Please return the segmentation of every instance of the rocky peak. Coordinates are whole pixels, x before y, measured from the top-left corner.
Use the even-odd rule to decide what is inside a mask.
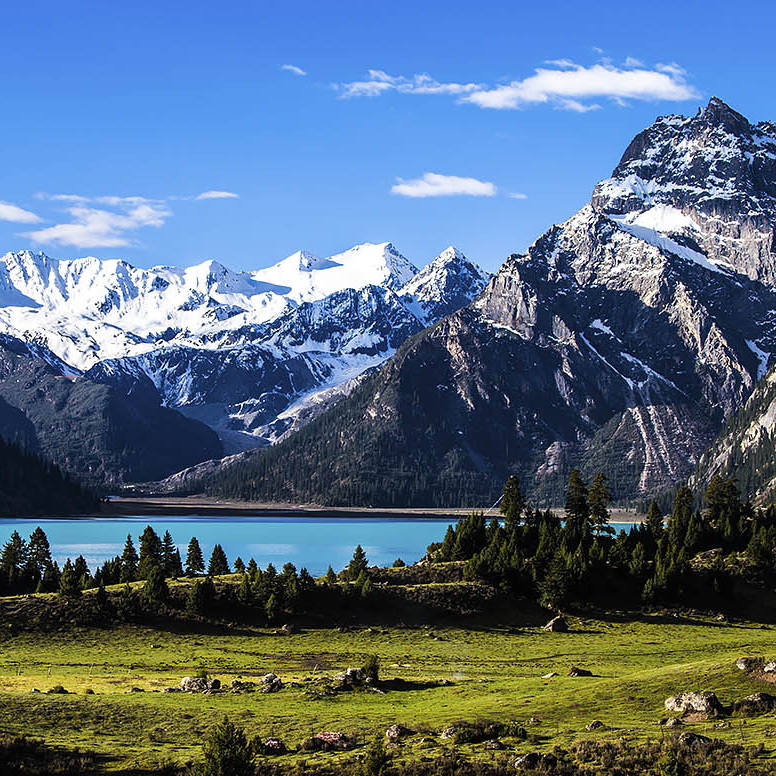
[[[704,124],[711,127],[719,127],[729,134],[740,136],[751,132],[752,128],[749,122],[744,116],[733,109],[717,96],[711,98],[707,106],[700,109],[694,120],[695,125]]]

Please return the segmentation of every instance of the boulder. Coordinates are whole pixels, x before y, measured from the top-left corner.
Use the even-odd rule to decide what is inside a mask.
[[[333,679],[340,682],[345,685],[351,686],[363,684],[365,680],[365,675],[363,669],[354,667],[349,667],[343,672],[334,675]]]
[[[684,724],[678,717],[672,717],[667,719],[666,723],[665,723],[667,727],[674,727],[681,726]]]
[[[568,624],[566,620],[562,615],[558,615],[550,620],[543,628],[544,631],[551,632],[568,632]]]
[[[568,676],[573,677],[587,677],[594,676],[592,672],[588,670],[572,666],[569,672]]]
[[[61,685],[56,685],[51,688],[45,691],[45,694],[68,694],[68,691]]]
[[[765,662],[762,670],[766,673],[771,673],[776,672],[776,661],[770,660]]]
[[[230,685],[233,692],[251,692],[255,690],[257,686],[256,682],[248,681],[244,681],[235,679],[231,681]]]
[[[496,739],[484,742],[484,748],[487,750],[499,751],[504,750],[508,748],[501,740]]]
[[[733,711],[746,715],[753,715],[767,713],[776,708],[776,696],[767,693],[757,692],[734,702],[733,707]]]
[[[541,759],[539,753],[535,752],[530,752],[516,758],[514,762],[514,766],[519,769],[529,769],[531,770],[537,768]]]
[[[299,632],[298,626],[292,623],[286,623],[280,628],[280,632],[285,635],[295,634]]]
[[[737,659],[735,663],[736,668],[746,672],[750,672],[763,665],[764,662],[762,658],[743,656]]]
[[[604,727],[604,723],[599,720],[593,720],[586,726],[586,730],[593,731]]]
[[[342,750],[352,748],[353,744],[352,740],[344,733],[331,731],[324,731],[317,734],[313,738],[317,740],[308,744],[314,748],[320,749],[325,751],[336,750]],[[310,740],[308,738],[303,744]]]
[[[276,692],[282,689],[283,684],[280,678],[275,673],[269,673],[260,678],[261,688],[261,692]]]
[[[722,706],[714,692],[700,691],[702,692],[683,692],[665,699],[665,708],[670,711],[674,711],[682,713],[693,712],[711,714],[722,710]]]
[[[555,672],[551,672],[542,676],[543,679],[548,679],[553,678],[558,676],[559,675]]]
[[[388,742],[396,742],[405,737],[414,734],[414,731],[399,724],[393,724],[386,730],[385,737]]]
[[[684,747],[693,748],[711,743],[711,739],[702,735],[690,732],[685,732],[678,737],[678,744]]]
[[[269,738],[263,742],[263,750],[265,755],[282,755],[286,754],[287,750],[282,740],[275,738]]]
[[[185,677],[181,679],[180,685],[180,689],[185,692],[203,692],[208,689],[208,680],[202,677]]]

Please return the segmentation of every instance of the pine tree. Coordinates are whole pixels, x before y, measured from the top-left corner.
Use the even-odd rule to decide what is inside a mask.
[[[126,582],[119,596],[117,607],[117,616],[125,622],[129,622],[135,619],[138,613],[138,598],[128,582]]]
[[[280,612],[280,609],[276,595],[272,593],[267,600],[265,607],[265,613],[268,621],[272,623],[276,620]]]
[[[362,572],[365,572],[368,566],[368,561],[365,552],[359,543],[355,550],[352,558],[347,567],[347,576],[350,581],[354,581],[359,577]]]
[[[235,560],[233,565],[235,572],[240,573],[244,573],[246,566],[239,555]]]
[[[120,581],[125,582],[131,582],[138,578],[138,556],[133,543],[131,535],[128,535],[121,558],[121,570]]]
[[[246,569],[252,581],[253,581],[258,570],[258,566],[254,558],[251,557],[248,564]]]
[[[571,587],[571,580],[567,568],[567,563],[562,554],[558,551],[551,562],[546,574],[539,584],[540,602],[543,606],[554,609],[559,609],[568,603]]]
[[[663,534],[664,530],[664,523],[662,514],[656,501],[653,500],[650,505],[644,525],[655,543],[659,541]]]
[[[0,570],[10,578],[16,577],[26,565],[27,561],[27,544],[21,537],[18,531],[14,530],[11,535],[10,539],[5,544],[0,555]]]
[[[166,530],[162,542],[162,570],[166,578],[175,578],[183,576],[180,554],[178,549],[174,542],[169,530]]]
[[[237,595],[239,601],[244,605],[250,605],[253,601],[253,593],[251,583],[247,573],[243,573],[241,579]]]
[[[81,596],[81,587],[73,565],[69,557],[65,563],[61,575],[58,594],[62,597],[69,599],[74,599]]]
[[[192,537],[188,545],[186,562],[185,567],[186,575],[192,577],[204,572],[205,566],[203,555],[198,541],[196,537]]]
[[[220,544],[215,544],[208,565],[208,576],[215,576],[230,574],[230,569],[225,552]]]
[[[44,531],[38,526],[30,536],[27,548],[26,570],[29,577],[36,582],[42,580],[43,575],[52,562],[49,542]]]
[[[573,535],[580,536],[588,525],[589,517],[589,508],[587,498],[588,492],[579,469],[573,468],[570,474],[566,490],[565,512],[566,518],[566,526]]]
[[[334,587],[338,582],[337,577],[331,565],[329,565],[327,571],[325,578],[326,585],[330,587]]]
[[[255,772],[253,761],[254,757],[243,730],[237,727],[225,717],[223,721],[215,725],[206,733],[203,743],[203,750],[204,762],[202,768],[202,776],[253,776]]]
[[[597,534],[613,534],[614,530],[609,524],[610,518],[609,505],[611,501],[611,492],[608,483],[608,479],[605,474],[600,472],[595,475],[589,491],[588,498],[589,513],[593,531]]]
[[[149,567],[145,583],[142,590],[143,598],[147,601],[155,604],[162,603],[166,600],[169,594],[169,590],[165,579],[163,570],[159,566],[155,565]]]
[[[526,504],[521,491],[519,479],[513,475],[508,477],[503,489],[501,504],[499,510],[504,517],[507,530],[512,534],[519,524]]]
[[[164,552],[162,542],[159,537],[151,526],[147,525],[140,538],[139,547],[139,551],[138,574],[140,578],[146,579],[154,566],[164,569]]]

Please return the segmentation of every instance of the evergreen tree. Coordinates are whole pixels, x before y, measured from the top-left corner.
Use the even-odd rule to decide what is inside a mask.
[[[519,524],[526,505],[521,490],[519,480],[517,476],[512,475],[507,478],[502,494],[502,499],[499,510],[504,517],[507,530],[512,533]]]
[[[90,572],[86,561],[83,555],[79,555],[73,565],[73,569],[77,579],[78,578],[81,589],[88,588],[91,578]]]
[[[121,570],[120,581],[127,582],[135,581],[138,575],[138,556],[133,543],[131,535],[128,535],[121,558]]]
[[[565,512],[566,518],[566,526],[572,534],[578,537],[582,535],[583,531],[589,524],[589,509],[587,497],[587,488],[583,480],[579,469],[573,468],[570,474],[566,490]]]
[[[139,551],[138,574],[141,579],[146,579],[149,575],[153,567],[164,568],[164,561],[165,563],[163,544],[159,537],[151,526],[147,525],[140,538],[139,545]]]
[[[44,531],[38,526],[30,536],[27,548],[26,571],[28,577],[36,582],[41,580],[46,570],[52,563],[49,541]]]
[[[668,524],[667,534],[670,542],[674,547],[679,547],[683,545],[685,540],[686,532],[693,514],[693,497],[692,493],[688,487],[683,485],[678,489],[675,499],[674,508]]]
[[[653,500],[650,505],[644,525],[655,543],[656,544],[662,537],[664,530],[663,516],[656,501]]]
[[[139,608],[138,603],[138,598],[128,582],[126,582],[119,596],[117,604],[117,616],[123,621],[130,622],[137,617]]]
[[[368,566],[368,561],[365,552],[359,543],[355,550],[352,558],[347,567],[347,576],[350,581],[355,581],[359,577],[361,573],[365,572]]]
[[[101,612],[106,612],[110,609],[110,604],[106,589],[104,584],[100,583],[95,594],[95,601],[98,607]]]
[[[338,582],[337,577],[331,565],[329,565],[327,571],[325,578],[326,585],[330,587],[334,587]]]
[[[255,771],[253,762],[254,758],[244,732],[225,717],[223,721],[210,728],[206,734],[203,743],[203,750],[204,762],[202,768],[202,776],[254,776]]]
[[[27,544],[21,537],[18,531],[14,530],[11,535],[10,539],[5,544],[0,555],[0,569],[9,581],[13,588],[18,584],[20,575],[27,562]]]
[[[243,573],[246,568],[244,563],[239,555],[235,560],[233,565],[235,572],[239,573]]]
[[[192,537],[188,545],[186,562],[185,567],[186,575],[192,577],[204,572],[205,566],[203,555],[198,541],[196,537]]]
[[[567,568],[567,563],[562,554],[557,552],[551,562],[546,574],[539,584],[540,602],[543,606],[554,609],[559,609],[568,603],[571,587],[571,580]]]
[[[81,596],[81,588],[78,576],[75,574],[75,569],[69,557],[65,563],[62,572],[58,591],[60,596],[69,599],[74,599]]]
[[[166,578],[175,578],[183,576],[183,572],[179,550],[175,544],[169,530],[166,530],[162,542],[162,570]]]
[[[158,565],[149,566],[145,583],[142,590],[143,598],[148,602],[156,604],[163,603],[167,598],[169,594],[169,590],[165,579],[163,570]]]
[[[225,575],[230,573],[230,569],[225,552],[220,544],[215,544],[208,564],[208,575],[211,576]]]
[[[265,607],[265,612],[268,622],[274,623],[280,613],[280,609],[276,595],[272,593],[267,600]]]
[[[598,534],[613,534],[614,530],[609,524],[610,518],[609,505],[611,501],[611,492],[608,483],[608,479],[605,474],[599,472],[595,476],[591,485],[588,496],[588,503],[590,520],[594,532]]]
[[[253,592],[249,576],[247,573],[243,573],[241,579],[237,595],[239,601],[244,605],[250,605],[253,601]]]
[[[248,564],[246,569],[252,581],[253,581],[258,570],[258,566],[254,558],[251,557]]]

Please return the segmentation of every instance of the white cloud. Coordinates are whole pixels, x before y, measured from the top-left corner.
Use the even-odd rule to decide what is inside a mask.
[[[71,216],[71,221],[23,234],[38,243],[72,246],[79,248],[118,247],[133,244],[132,232],[144,227],[161,227],[173,213],[161,202],[139,197],[120,197],[112,196],[87,198],[76,195],[54,195],[49,199],[74,203],[64,211]],[[112,206],[113,210],[90,206],[89,201]]]
[[[524,200],[528,198],[528,195],[524,193],[516,192],[512,192],[507,194],[508,197],[514,199],[520,200]]]
[[[687,73],[674,63],[656,65],[651,69],[635,58],[629,56],[622,67],[617,67],[607,59],[589,67],[581,66],[567,59],[550,60],[528,77],[492,87],[477,83],[440,82],[426,74],[417,74],[410,77],[391,75],[381,70],[369,70],[367,79],[334,85],[342,98],[376,97],[389,92],[420,95],[439,94],[457,97],[459,101],[493,109],[515,109],[532,105],[547,104],[562,109],[585,113],[602,107],[595,100],[608,100],[623,106],[630,100],[655,100],[678,101],[693,99],[699,96],[697,90],[687,82]]]
[[[586,101],[596,98],[606,98],[619,102],[627,99],[680,101],[698,97],[697,91],[686,83],[684,71],[663,66],[650,70],[642,67],[630,68],[619,68],[606,64],[598,64],[588,67],[572,64],[566,67],[538,68],[532,76],[504,85],[472,92],[462,98],[462,102],[470,102],[484,108],[501,109],[514,109],[533,104],[551,104],[561,108],[583,112],[600,106]]]
[[[342,98],[363,97],[375,97],[389,91],[412,94],[437,94],[460,95],[475,91],[483,88],[482,84],[469,83],[465,84],[452,82],[446,83],[440,83],[426,74],[417,74],[410,78],[402,76],[392,76],[383,71],[373,69],[368,71],[367,80],[345,83],[334,86],[341,90]]]
[[[0,221],[5,221],[17,223],[39,223],[42,219],[34,213],[12,204],[0,201]]]
[[[415,198],[464,195],[473,196],[495,196],[497,189],[493,183],[467,177],[449,176],[427,172],[420,178],[410,180],[396,179],[400,182],[391,187],[391,192],[398,195]]]
[[[234,198],[239,198],[239,195],[233,192],[216,190],[208,190],[197,195],[194,199],[197,200],[221,199]]]
[[[291,64],[284,64],[280,66],[282,70],[290,72],[298,76],[303,76],[308,75],[306,71],[299,67]]]

